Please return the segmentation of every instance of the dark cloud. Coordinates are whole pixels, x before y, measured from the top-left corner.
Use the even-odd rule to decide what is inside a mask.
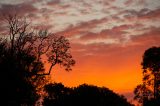
[[[47,6],[50,6],[51,7],[53,11],[61,10],[61,9],[65,11],[67,9],[72,8],[72,5],[68,3],[63,3],[63,1],[59,0],[54,0],[47,2]]]
[[[51,6],[59,5],[61,2],[61,0],[52,0],[47,3],[47,4]]]
[[[103,56],[105,54],[107,56],[106,52],[111,51],[110,53],[114,53],[115,51],[112,52],[112,49],[115,48],[119,47],[119,46],[115,44],[111,44],[99,43],[94,43],[85,45],[85,44],[76,43],[72,43],[72,48],[74,51],[72,52],[76,54],[76,56],[78,56],[80,58],[84,57],[84,59],[87,55],[88,57],[88,53],[91,57],[94,56],[98,56],[96,55],[101,56]]]
[[[153,10],[151,10],[147,8],[144,8],[139,11],[133,10],[126,10],[119,13],[119,15],[123,15],[125,19],[132,20],[134,20],[136,16],[137,21],[138,20],[149,20],[160,19],[160,8]]]
[[[5,33],[6,35],[6,24],[4,20],[9,16],[7,15],[14,15],[16,14],[19,18],[19,16],[22,17],[27,15],[28,16],[31,18],[35,18],[34,19],[38,16],[36,16],[36,12],[39,10],[32,5],[33,4],[25,3],[21,3],[19,4],[0,4],[1,5],[0,10],[0,23],[2,27],[0,27],[0,31],[1,33]]]
[[[134,5],[138,5],[136,6],[141,5],[145,5],[146,4],[145,0],[137,0],[139,1],[131,0],[126,0],[124,3],[124,5],[129,6],[133,4]]]
[[[123,24],[125,25],[116,26],[110,29],[105,29],[101,31],[98,33],[89,32],[85,34],[80,38],[83,40],[88,40],[99,39],[103,39],[110,38],[111,39],[116,38],[120,40],[121,41],[125,40],[124,35],[128,33],[126,30],[130,29],[134,29],[132,28],[139,26],[139,24],[137,25],[129,25],[125,24],[127,25]]]
[[[99,33],[89,32],[86,33],[82,36],[79,38],[82,40],[91,40],[95,39],[100,38],[100,37]]]
[[[143,33],[143,34],[135,36],[132,36],[131,39],[131,43],[135,44],[136,45],[149,47],[152,46],[160,46],[160,41],[159,43],[160,39],[160,29],[159,31],[160,27],[150,27],[152,28],[148,29],[148,31]]]
[[[34,29],[39,30],[47,30],[45,29],[49,30],[54,26],[49,24],[45,25],[39,24],[40,25],[36,25],[35,24]]]
[[[16,13],[20,15],[23,15],[37,12],[38,9],[33,6],[32,4],[26,3],[22,3],[20,4],[13,5],[9,4],[1,4],[0,11],[2,14],[16,14]]]
[[[123,3],[128,6],[132,4],[134,1],[132,0],[128,0],[125,2]]]
[[[125,10],[118,13],[118,15],[123,15],[127,17],[138,17],[142,15],[146,14],[151,11],[151,10],[147,8],[144,8],[138,11],[134,9]]]
[[[106,6],[112,5],[110,4],[116,1],[117,0],[104,0],[100,1],[102,3]]]
[[[139,15],[137,16],[141,19],[151,19],[149,20],[156,19],[160,19],[160,8],[147,12],[147,9],[146,11],[144,10],[145,11],[141,10]]]
[[[67,28],[63,31],[61,32],[56,32],[59,34],[63,34],[70,37],[71,36],[76,36],[76,34],[83,34],[87,32],[93,28],[94,28],[98,25],[108,21],[108,19],[107,18],[104,18],[100,19],[96,19],[85,22],[82,22],[78,24],[74,25],[67,26],[69,27]]]
[[[80,14],[85,15],[90,14],[92,12],[88,9],[79,9],[78,12],[79,10]]]

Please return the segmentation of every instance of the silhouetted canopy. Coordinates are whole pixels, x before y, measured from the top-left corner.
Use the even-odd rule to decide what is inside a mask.
[[[43,105],[46,106],[134,106],[127,102],[126,98],[123,97],[125,96],[121,96],[115,93],[107,88],[103,87],[99,87],[91,85],[84,84],[77,87],[71,88],[65,87],[60,83],[56,83],[52,84],[52,83],[45,86],[45,93],[46,91],[48,95],[44,98],[44,100]]]

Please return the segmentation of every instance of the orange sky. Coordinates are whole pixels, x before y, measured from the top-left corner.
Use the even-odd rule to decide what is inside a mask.
[[[21,15],[27,16],[31,20],[33,25],[42,28],[48,28],[50,32],[53,32],[57,34],[66,36],[70,40],[71,46],[71,52],[73,56],[76,61],[76,65],[73,67],[73,71],[69,72],[65,72],[62,68],[54,68],[52,72],[52,80],[57,82],[61,82],[68,86],[76,86],[83,83],[94,84],[94,85],[103,86],[107,87],[119,93],[126,95],[128,98],[133,96],[133,90],[137,84],[141,83],[142,76],[141,71],[141,67],[140,65],[142,56],[145,50],[153,46],[160,46],[160,0],[0,0],[0,11],[3,13],[12,13],[14,9]],[[2,30],[1,26],[0,30]]]

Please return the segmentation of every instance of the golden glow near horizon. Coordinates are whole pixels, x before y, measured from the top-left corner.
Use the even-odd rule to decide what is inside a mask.
[[[145,50],[153,46],[160,46],[160,1],[158,0],[91,0],[27,0],[0,0],[0,11],[3,13],[9,13],[14,12],[14,8],[21,15],[28,15],[29,19],[35,24],[41,28],[48,28],[50,32],[53,32],[57,34],[66,36],[70,40],[71,46],[71,51],[76,61],[76,65],[73,67],[73,71],[69,72],[65,72],[62,68],[53,68],[52,75],[52,80],[55,81],[64,83],[67,86],[76,86],[83,83],[93,84],[99,86],[104,86],[122,94],[127,94],[128,98],[132,95],[133,97],[133,90],[137,84],[141,83],[142,76],[141,69],[140,65],[142,56]]]

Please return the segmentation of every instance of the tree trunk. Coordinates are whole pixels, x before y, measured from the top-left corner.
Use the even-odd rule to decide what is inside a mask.
[[[154,74],[154,99],[158,98],[157,97],[157,76],[155,72]]]

